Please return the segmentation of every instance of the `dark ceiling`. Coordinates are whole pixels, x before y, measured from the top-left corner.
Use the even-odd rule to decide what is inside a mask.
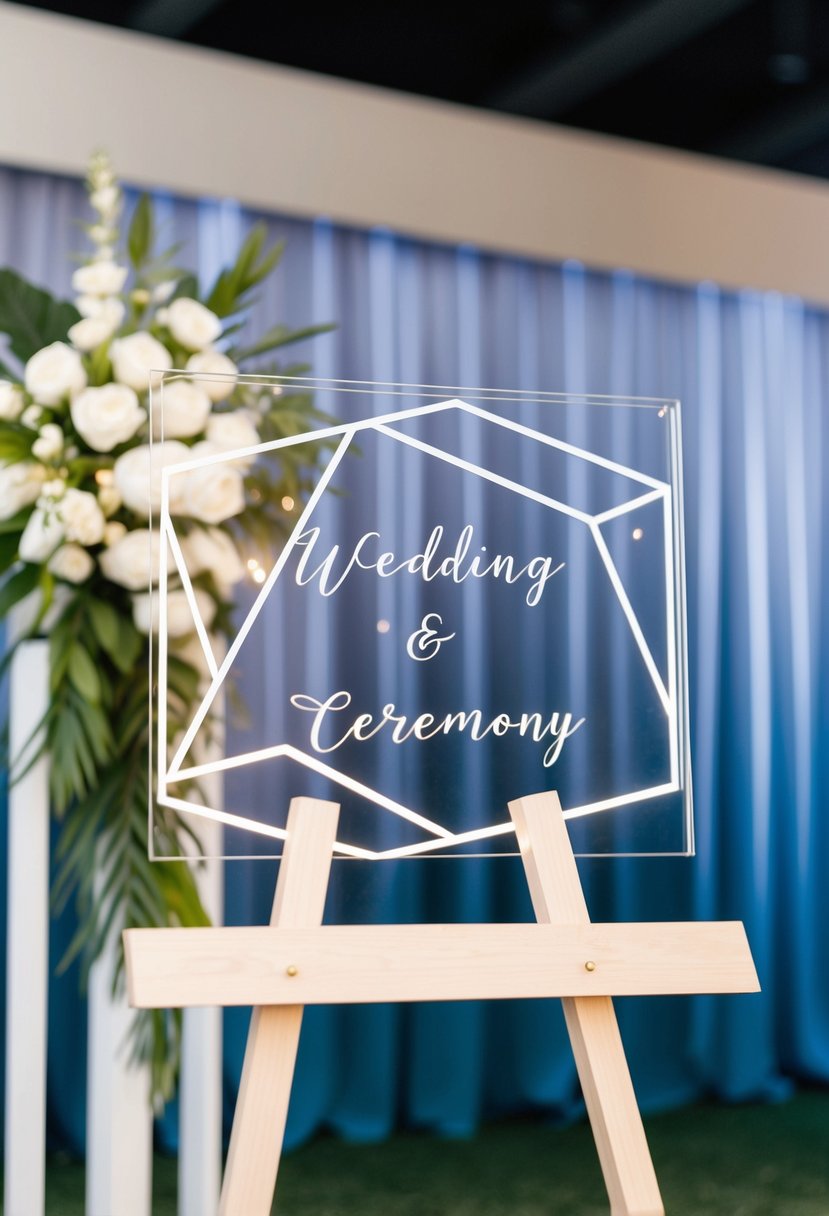
[[[261,0],[133,0],[114,6],[110,0],[36,0],[39,7],[251,57],[410,92],[607,133],[829,177],[829,0],[531,0],[453,5],[426,0],[381,0],[360,4],[263,4]]]

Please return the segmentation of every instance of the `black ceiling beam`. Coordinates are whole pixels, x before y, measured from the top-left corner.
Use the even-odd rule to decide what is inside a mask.
[[[142,0],[129,14],[128,24],[129,28],[164,37],[177,38],[184,36],[201,20],[223,4],[225,0]]]
[[[790,157],[813,148],[829,137],[829,85],[820,85],[799,92],[786,103],[778,103],[710,141],[701,150],[715,154],[762,164],[781,164]]]
[[[485,101],[494,108],[527,116],[549,118],[563,114],[648,65],[749,6],[755,0],[650,0],[612,19],[578,41],[568,51],[536,61],[503,85],[491,91]]]

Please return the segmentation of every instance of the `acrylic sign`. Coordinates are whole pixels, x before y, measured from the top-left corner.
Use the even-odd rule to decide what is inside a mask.
[[[316,406],[337,420],[333,425],[232,451],[201,445],[169,459],[162,442],[154,444],[154,471],[159,499],[157,746],[152,815],[171,809],[224,823],[225,855],[280,855],[288,801],[301,793],[342,803],[337,855],[369,859],[514,853],[517,847],[506,802],[545,789],[557,789],[579,854],[688,854],[692,843],[687,737],[678,405],[673,402],[242,377],[227,408],[290,410],[295,394],[313,392]],[[209,491],[230,467],[244,473],[245,508],[222,523],[242,559],[247,577],[224,588],[232,607],[233,636],[223,650],[216,645],[198,588],[207,571],[189,559],[200,523],[188,513],[186,488],[195,476]],[[199,708],[182,737],[167,740],[168,663],[182,651],[204,669]],[[263,498],[262,490],[286,459],[313,470],[295,497]],[[169,373],[154,394],[155,433],[163,435],[165,388],[186,373]]]

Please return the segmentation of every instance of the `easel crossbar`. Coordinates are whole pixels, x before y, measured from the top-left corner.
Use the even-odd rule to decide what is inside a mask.
[[[278,1005],[381,1002],[429,1000],[497,999],[750,992],[759,988],[743,925],[738,922],[721,923],[392,925],[291,928],[261,927],[151,930],[133,929],[125,934],[130,1002],[145,1008],[211,1005]]]

